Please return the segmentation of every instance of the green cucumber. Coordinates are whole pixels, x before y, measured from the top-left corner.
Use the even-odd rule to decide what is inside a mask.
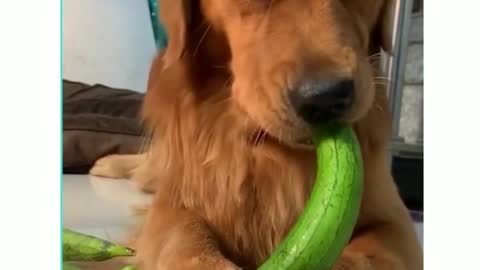
[[[135,251],[127,247],[119,245],[100,239],[99,238],[81,233],[64,228],[63,231],[63,261],[102,261],[122,256],[135,256]]]
[[[257,269],[262,270],[330,270],[338,259],[353,233],[354,228],[359,212],[363,187],[363,167],[360,149],[356,136],[351,127],[339,124],[333,124],[322,128],[314,139],[317,157],[317,174],[312,192],[303,212],[291,230],[269,258]]]
[[[129,265],[130,266],[127,266],[121,269],[122,270],[136,270],[137,268],[133,266]]]
[[[83,270],[83,269],[71,264],[67,263],[66,264],[64,261],[62,270]],[[125,267],[124,267],[120,270],[135,270],[137,269],[133,266],[127,266]]]
[[[84,270],[80,268],[71,264],[65,263],[63,263],[63,265],[62,270]]]

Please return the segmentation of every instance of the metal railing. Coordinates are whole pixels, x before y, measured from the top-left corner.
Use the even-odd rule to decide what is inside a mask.
[[[385,72],[389,81],[389,92],[390,108],[392,113],[393,123],[393,135],[391,149],[393,155],[397,155],[419,157],[423,157],[423,103],[421,109],[419,133],[416,143],[407,143],[400,135],[400,121],[402,114],[402,101],[404,92],[405,74],[405,70],[407,58],[407,53],[410,40],[410,36],[411,22],[413,14],[414,0],[399,0],[396,8],[393,31],[393,54],[385,60],[387,64]]]

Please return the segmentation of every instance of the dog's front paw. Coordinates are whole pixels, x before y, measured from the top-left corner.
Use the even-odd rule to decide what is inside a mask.
[[[132,168],[129,162],[128,157],[120,155],[108,155],[97,160],[89,172],[90,175],[104,177],[119,179],[124,179],[130,177]]]
[[[349,252],[341,255],[339,259],[336,263],[332,270],[373,270],[372,266],[369,259],[363,254],[357,253],[353,253]]]

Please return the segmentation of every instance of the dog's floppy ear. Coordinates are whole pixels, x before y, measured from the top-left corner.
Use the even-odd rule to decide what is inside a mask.
[[[173,63],[181,58],[185,52],[188,40],[191,17],[191,11],[190,0],[159,0],[158,2],[160,9],[160,20],[166,31],[168,40],[168,44],[163,57],[163,63],[164,67],[168,67]]]

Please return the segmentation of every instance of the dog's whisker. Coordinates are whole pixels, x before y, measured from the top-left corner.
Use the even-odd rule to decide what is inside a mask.
[[[266,138],[267,138],[270,127],[269,125],[265,130],[263,134],[261,141],[260,139],[260,144],[266,143],[265,142]]]
[[[369,61],[376,60],[380,59],[381,57],[381,55],[374,55],[376,56],[372,56],[367,58]]]
[[[258,137],[260,132],[259,130],[255,130],[249,137],[248,142],[249,143],[253,145],[256,145],[256,141]]]
[[[373,54],[367,57],[367,61],[372,64],[375,62],[377,62],[380,58],[381,60],[382,54],[380,53],[376,53],[374,54]]]
[[[369,56],[368,55],[368,59],[370,59],[376,57],[380,57],[381,56],[381,52],[377,52],[379,53],[375,53]]]
[[[375,64],[379,62],[377,61],[381,58],[380,57],[376,57],[374,58],[368,59],[368,62],[371,64]]]
[[[374,60],[382,58],[381,57],[381,55],[373,55],[367,58],[369,60]]]
[[[263,132],[260,128],[257,132],[257,135],[255,140],[254,145],[258,145],[262,136],[262,132]]]
[[[224,84],[224,88],[226,88],[232,83],[233,79],[233,75],[230,75],[226,80]]]
[[[259,143],[260,139],[262,135],[261,129],[260,131],[259,129],[256,133],[256,137],[254,143],[254,144],[256,147]]]
[[[193,56],[196,56],[199,50],[202,43],[205,39],[205,38],[207,35],[212,26],[213,25],[209,24],[208,25],[206,29],[200,39],[194,51]]]
[[[378,76],[380,77],[376,77],[373,79],[373,83],[377,85],[388,85],[392,82],[391,81],[389,78],[385,77],[382,77]]]

